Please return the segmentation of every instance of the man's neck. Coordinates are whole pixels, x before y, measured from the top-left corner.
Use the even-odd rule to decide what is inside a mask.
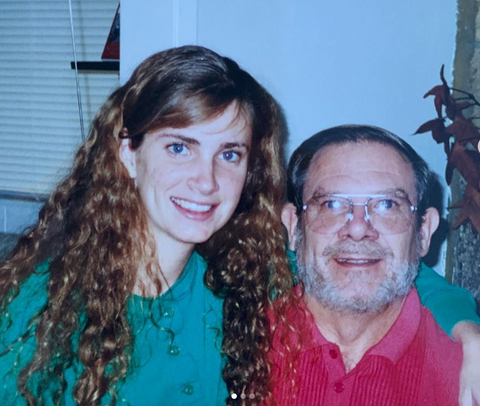
[[[360,361],[365,353],[382,339],[394,323],[398,317],[405,301],[405,297],[399,298],[382,310],[376,313],[340,312],[332,310],[328,308],[307,294],[305,295],[305,301],[322,335],[330,342],[337,344],[342,354],[345,367],[347,372],[353,369]]]

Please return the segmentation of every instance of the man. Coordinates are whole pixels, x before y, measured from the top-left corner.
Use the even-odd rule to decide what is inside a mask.
[[[323,131],[304,142],[294,153],[290,162],[288,175],[288,195],[290,203],[284,209],[282,219],[288,231],[290,248],[297,253],[298,275],[304,286],[303,300],[293,306],[286,319],[298,336],[288,358],[281,338],[291,333],[281,326],[277,329],[271,354],[273,364],[274,396],[278,405],[373,405],[377,406],[452,405],[458,404],[460,370],[462,359],[461,346],[450,339],[439,327],[428,310],[421,305],[413,283],[417,273],[420,258],[428,252],[431,238],[439,223],[439,214],[428,202],[427,187],[432,176],[426,164],[407,143],[385,130],[367,126],[342,126]]]

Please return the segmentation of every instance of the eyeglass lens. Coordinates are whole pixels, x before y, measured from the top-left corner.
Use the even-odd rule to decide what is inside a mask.
[[[307,203],[306,216],[307,225],[314,231],[321,234],[325,234],[335,232],[341,229],[347,222],[353,218],[353,210],[355,206],[366,206],[366,210],[360,214],[358,211],[354,214],[364,216],[364,220],[370,222],[371,226],[381,233],[392,234],[400,233],[406,230],[411,223],[412,206],[408,200],[402,197],[392,196],[375,198],[371,198],[363,203],[354,202],[347,198],[335,196],[321,196],[313,198]]]

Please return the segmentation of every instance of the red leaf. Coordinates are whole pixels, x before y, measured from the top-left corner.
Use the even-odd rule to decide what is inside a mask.
[[[453,98],[450,97],[446,99],[446,104],[445,102],[446,110],[445,108],[446,115],[450,120],[454,120],[457,114],[457,110],[455,100],[454,102]]]
[[[454,166],[466,180],[469,185],[480,191],[480,175],[478,167],[480,163],[480,155],[475,151],[468,150],[463,146],[457,143],[455,143],[451,152],[448,158],[447,171],[451,171],[448,166]],[[447,183],[450,184],[451,178],[451,173],[446,172]]]
[[[478,139],[480,140],[480,134],[476,126],[472,122],[461,115],[457,115],[457,117],[454,122],[447,127],[447,131],[455,137],[456,141],[464,145],[468,142]]]
[[[440,73],[440,78],[442,82],[443,86],[442,85],[443,93],[443,103],[446,107],[445,111],[448,118],[454,120],[457,113],[457,105],[454,99],[450,93],[450,89],[444,76],[444,65],[442,65]]]
[[[479,235],[480,233],[480,206],[476,205],[474,206],[476,207],[472,207],[469,209],[468,216],[469,214],[469,219],[473,227]]]
[[[473,104],[469,102],[465,102],[459,103],[457,101],[456,105],[457,113],[458,116],[458,113],[468,108],[473,106]]]
[[[444,120],[438,118],[429,121],[421,125],[414,134],[418,134],[423,133],[430,131],[432,132],[432,136],[434,140],[438,143],[448,142],[450,135],[446,131],[444,124]]]
[[[446,130],[444,120],[440,118],[436,118],[436,119],[428,121],[420,126],[416,132],[415,130],[415,134],[420,134],[425,133],[428,131],[432,131],[432,137],[438,144],[445,143],[446,153],[448,149],[448,141],[450,138],[450,134]]]
[[[457,215],[454,223],[451,227],[456,228],[463,224],[469,220],[476,231],[480,234],[480,192],[471,186],[467,186],[465,190],[463,199],[462,199],[450,208],[456,208],[460,207],[461,209]]]
[[[440,77],[443,84],[435,86],[424,95],[424,99],[432,94],[435,98],[434,99],[434,103],[438,118],[442,118],[442,105],[445,105],[446,109],[446,115],[452,120],[454,119],[457,110],[455,101],[450,93],[450,88],[447,83],[444,77],[444,65],[442,65],[440,73]]]
[[[429,97],[427,96],[433,95],[434,97],[434,103],[438,118],[441,119],[443,115],[442,114],[442,106],[445,104],[444,99],[444,86],[442,85],[437,85],[428,91],[424,96],[424,98]]]
[[[424,133],[430,131],[432,131],[436,126],[438,121],[442,121],[443,123],[443,120],[439,119],[434,119],[429,121],[428,121],[423,124],[415,131],[414,135],[417,134]]]
[[[465,188],[463,200],[464,198],[467,202],[473,202],[480,207],[480,193],[476,188],[469,186]]]
[[[423,98],[425,98],[432,95],[435,96],[442,97],[443,95],[443,85],[436,85],[426,93],[424,94]]]
[[[466,188],[464,195],[463,197],[467,199],[469,211],[468,212],[469,218],[472,224],[476,231],[480,234],[480,195],[479,191],[474,188]]]
[[[461,225],[466,223],[468,221],[469,217],[467,213],[467,210],[462,208],[462,210],[456,215],[454,223],[452,224],[452,228],[456,229],[457,228]]]

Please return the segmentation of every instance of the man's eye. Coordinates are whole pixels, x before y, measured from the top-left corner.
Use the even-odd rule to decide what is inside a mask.
[[[397,205],[395,201],[391,199],[382,199],[384,200],[380,200],[376,205],[376,211],[381,212],[385,212],[395,210],[397,207]]]
[[[222,159],[228,162],[236,162],[240,159],[240,155],[236,152],[232,151],[225,151],[220,154],[221,159]]]
[[[326,209],[336,211],[341,210],[343,209],[345,205],[340,201],[338,200],[327,200],[323,202],[322,201],[322,206]]]
[[[168,151],[176,155],[183,155],[187,154],[188,150],[186,146],[184,144],[178,143],[173,143],[175,144],[170,144],[167,149],[168,149]]]

